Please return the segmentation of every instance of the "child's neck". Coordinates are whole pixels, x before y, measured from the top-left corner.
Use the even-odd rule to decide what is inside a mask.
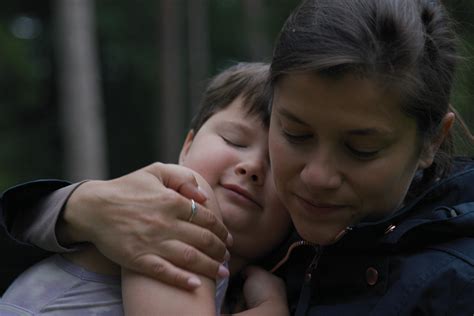
[[[241,257],[238,257],[232,256],[229,262],[229,270],[231,275],[234,275],[241,271],[248,263],[248,260],[245,259]]]

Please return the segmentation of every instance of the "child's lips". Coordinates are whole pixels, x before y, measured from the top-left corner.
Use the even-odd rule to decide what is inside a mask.
[[[230,191],[234,194],[238,196],[242,199],[244,199],[254,204],[260,208],[263,206],[259,203],[254,195],[244,188],[238,185],[230,184],[222,184],[222,185],[225,189]]]

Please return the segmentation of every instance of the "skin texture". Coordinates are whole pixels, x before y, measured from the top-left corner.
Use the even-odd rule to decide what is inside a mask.
[[[275,90],[269,137],[270,156],[278,193],[289,212],[297,230],[304,239],[321,244],[330,244],[343,229],[362,220],[373,220],[381,218],[397,210],[402,204],[409,186],[417,170],[427,168],[432,162],[435,152],[452,123],[452,113],[445,118],[440,136],[430,142],[422,143],[417,136],[416,121],[401,112],[397,94],[380,88],[376,83],[368,79],[347,75],[337,79],[323,78],[315,74],[301,73],[286,75],[278,83]]]
[[[180,156],[180,163],[198,172],[209,183],[219,203],[224,223],[234,238],[234,244],[231,249],[231,270],[239,270],[244,262],[248,262],[265,254],[279,244],[289,231],[290,218],[285,208],[276,195],[273,178],[271,173],[268,154],[268,135],[267,130],[257,117],[248,115],[241,105],[243,99],[237,98],[225,109],[213,115],[195,135],[192,131],[188,134]]]
[[[238,98],[226,108],[216,113],[195,134],[191,131],[187,136],[180,155],[180,164],[190,168],[199,173],[196,178],[209,197],[205,205],[210,209],[220,209],[225,224],[234,237],[234,244],[231,250],[232,257],[230,261],[231,273],[241,269],[243,265],[274,248],[287,235],[290,224],[289,216],[276,194],[269,164],[267,131],[257,117],[247,115],[242,106],[242,100]],[[122,283],[125,314],[134,315],[213,315],[214,311],[215,284],[210,278],[200,277],[201,286],[191,293],[124,269],[122,276]],[[238,314],[242,316],[263,315],[288,315],[284,285],[280,279],[261,269],[249,268],[246,272],[247,279],[244,286],[244,295],[248,309]]]
[[[225,241],[230,239],[227,230],[213,212],[201,205],[199,211],[192,224],[188,223],[190,211],[190,200],[181,193],[203,203],[206,198],[198,188],[194,173],[189,169],[174,165],[156,163],[119,178],[107,181],[90,181],[83,184],[70,196],[57,228],[58,239],[63,243],[86,241],[93,243],[108,259],[126,268],[141,272],[166,283],[188,289],[193,289],[200,285],[193,282],[198,274],[215,278],[219,270],[223,276],[228,274],[221,264],[225,257],[226,251]],[[78,254],[68,255],[93,271],[92,266],[97,267],[97,255],[94,249],[88,249]],[[105,259],[102,265],[106,270],[113,265]]]
[[[213,279],[199,275],[199,280],[201,284],[199,288],[193,291],[186,291],[176,287],[157,281],[142,274],[125,269],[122,269],[122,292],[124,312],[125,315],[198,315],[206,316],[215,314],[215,283]],[[200,186],[207,194],[208,198],[204,205],[208,208],[216,211],[216,215],[220,218],[219,207],[211,189],[204,179],[196,173],[195,176]]]

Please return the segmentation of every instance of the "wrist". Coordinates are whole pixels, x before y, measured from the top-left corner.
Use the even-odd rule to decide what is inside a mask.
[[[63,245],[66,245],[85,242],[90,242],[92,239],[87,224],[91,222],[87,220],[87,213],[92,197],[91,192],[93,192],[97,181],[85,181],[79,185],[71,194],[67,200],[59,216],[56,226],[56,233],[59,243]]]

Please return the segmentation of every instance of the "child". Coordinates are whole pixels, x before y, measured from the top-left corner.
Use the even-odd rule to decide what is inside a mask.
[[[242,63],[229,68],[214,78],[206,90],[201,108],[193,121],[180,155],[180,164],[198,172],[210,186],[219,205],[224,222],[234,237],[231,260],[229,264],[231,273],[237,272],[250,262],[262,256],[279,244],[289,231],[289,217],[276,196],[269,166],[267,138],[268,114],[268,96],[265,92],[268,65]],[[51,257],[33,267],[18,278],[6,292],[1,303],[4,307],[26,309],[38,314],[53,310],[61,314],[82,314],[103,311],[105,315],[122,314],[118,268],[98,254],[95,249],[69,255]],[[143,282],[149,282],[135,275],[127,281],[128,272],[124,272],[125,280],[140,289]],[[135,311],[133,292],[125,288],[125,301],[131,295],[131,312]],[[187,294],[192,299],[203,299],[197,291]],[[216,294],[222,297],[224,288],[222,282],[216,286],[221,290]],[[172,309],[190,307],[181,301]],[[161,306],[169,302],[163,299]],[[208,203],[215,203],[211,197]],[[212,288],[212,282],[205,282]],[[204,286],[200,291],[205,292]]]

